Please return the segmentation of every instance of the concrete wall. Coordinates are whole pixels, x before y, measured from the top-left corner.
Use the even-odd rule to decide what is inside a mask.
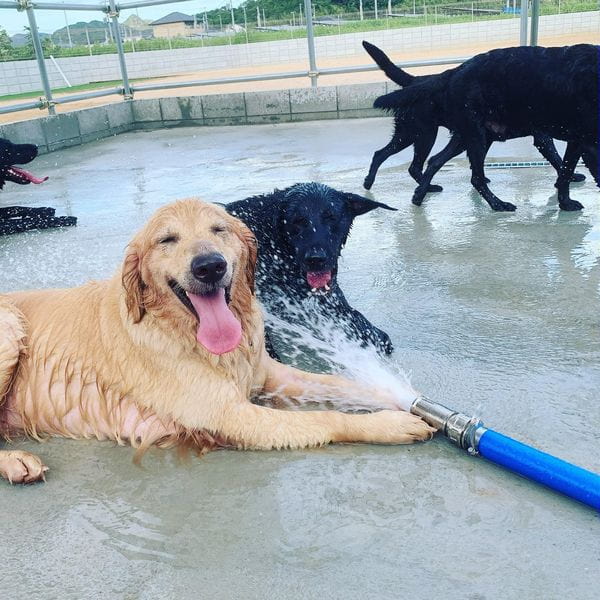
[[[351,56],[364,54],[361,44],[363,38],[394,52],[406,50],[428,50],[440,45],[459,49],[467,43],[487,43],[491,46],[512,41],[516,45],[519,39],[519,18],[514,19],[396,29],[319,37],[315,39],[317,59]],[[199,71],[299,62],[308,63],[306,38],[297,39],[229,46],[218,46],[131,53],[125,54],[130,78],[147,78]],[[101,55],[89,57],[59,58],[57,61],[71,83],[75,85],[98,81],[119,80],[120,73],[117,55]],[[567,34],[573,32],[590,32],[590,40],[600,39],[600,11],[540,17],[539,42],[543,44],[545,35]],[[36,61],[0,62],[0,95],[42,90]],[[51,61],[46,61],[52,87],[64,87],[64,82]]]
[[[133,100],[0,126],[0,137],[6,137],[16,143],[34,143],[38,145],[42,154],[66,147],[77,145],[135,129],[154,129],[166,127],[256,124],[303,121],[310,120],[382,116],[382,112],[371,107],[375,98],[395,88],[393,83],[373,83],[332,87],[306,88],[286,90],[199,96]]]

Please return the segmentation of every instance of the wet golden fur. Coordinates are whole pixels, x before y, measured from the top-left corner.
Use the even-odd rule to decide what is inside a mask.
[[[129,244],[122,267],[111,280],[89,283],[77,288],[19,292],[0,296],[0,425],[5,436],[21,431],[35,438],[50,435],[84,438],[110,439],[137,447],[191,445],[200,451],[221,445],[258,449],[310,447],[338,441],[357,441],[381,443],[408,443],[431,436],[431,430],[423,421],[407,413],[387,410],[367,415],[348,415],[333,411],[284,411],[252,404],[249,399],[258,394],[281,395],[302,400],[356,398],[370,392],[376,405],[394,407],[394,401],[383,392],[362,390],[356,383],[334,376],[309,374],[277,363],[265,353],[261,311],[253,293],[256,245],[250,230],[222,209],[190,198],[161,208]],[[191,259],[200,252],[220,252],[226,258],[231,282],[231,310],[242,324],[243,336],[238,349],[220,356],[212,354],[196,341],[197,319],[169,288],[168,280],[189,281]],[[0,451],[0,474],[14,481],[30,481],[44,477],[42,462],[26,453]],[[175,243],[163,243],[169,237],[178,239]]]

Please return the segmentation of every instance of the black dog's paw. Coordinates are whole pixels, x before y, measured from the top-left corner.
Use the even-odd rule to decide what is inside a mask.
[[[584,207],[581,203],[575,200],[569,199],[559,204],[560,205],[560,209],[567,211],[578,211],[583,209]]]
[[[427,189],[427,193],[438,193],[443,191],[443,187],[439,185],[435,184],[430,184]]]
[[[366,177],[363,183],[363,187],[367,190],[370,190],[373,184],[373,179]]]
[[[380,330],[375,330],[372,334],[372,338],[371,342],[376,346],[377,351],[384,355],[390,355],[394,352],[394,347],[388,334]]]
[[[580,173],[574,173],[570,181],[573,182],[577,183],[585,181],[586,177],[584,174]]]
[[[517,207],[511,203],[501,201],[497,201],[499,202],[495,203],[491,206],[494,211],[503,212],[512,212],[516,211]]]

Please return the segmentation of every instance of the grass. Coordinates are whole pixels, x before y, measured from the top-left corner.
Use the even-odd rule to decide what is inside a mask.
[[[52,89],[53,93],[64,93],[94,90],[120,86],[122,86],[122,80],[113,80],[115,81],[96,82],[68,87],[58,88]],[[43,91],[39,91],[27,92],[23,93],[0,96],[0,101],[7,101],[36,98],[43,94]]]
[[[493,20],[519,17],[505,13],[494,14],[442,14],[442,9],[463,7],[469,10],[471,3],[441,6],[428,6],[427,13],[423,14],[423,6],[422,2],[417,6],[418,12],[416,16],[369,19],[329,26],[315,25],[315,36],[324,36],[439,24],[470,22],[476,20]],[[252,23],[247,33],[243,32],[219,37],[200,40],[184,38],[142,40],[135,42],[128,41],[124,43],[125,52],[169,49],[264,42],[297,38],[306,38],[306,28],[288,31],[257,31]],[[560,11],[562,13],[599,10],[597,0],[561,0]],[[86,56],[90,54],[90,48],[84,45],[69,48],[55,47],[46,52],[56,57]],[[32,50],[25,48],[15,49],[10,55],[3,56],[0,60],[29,60],[34,58]],[[116,54],[116,44],[96,44],[91,47],[92,55]],[[541,15],[558,14],[558,3],[547,1],[541,3]],[[478,8],[499,8],[500,4],[496,2],[474,2]]]

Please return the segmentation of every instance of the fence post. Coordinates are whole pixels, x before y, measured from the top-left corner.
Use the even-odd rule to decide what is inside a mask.
[[[530,37],[529,44],[532,46],[538,46],[538,32],[539,24],[540,4],[540,0],[532,0],[531,16],[530,33]]]
[[[528,43],[528,33],[527,29],[528,23],[528,0],[521,0],[520,5],[520,45],[525,47]]]
[[[109,0],[107,15],[111,20],[112,23],[113,35],[116,44],[123,84],[124,98],[129,101],[133,97],[128,77],[123,46],[118,19],[119,11],[116,6],[115,0]]]
[[[19,0],[19,10],[25,10],[28,18],[32,41],[34,48],[43,89],[45,96],[41,108],[47,108],[49,115],[55,115],[56,113],[44,58],[43,49],[39,37],[39,32],[33,8],[30,0]]]
[[[317,69],[314,41],[313,20],[313,13],[311,0],[304,0],[307,35],[309,58],[309,76],[311,80],[311,87],[317,87],[318,70]]]

